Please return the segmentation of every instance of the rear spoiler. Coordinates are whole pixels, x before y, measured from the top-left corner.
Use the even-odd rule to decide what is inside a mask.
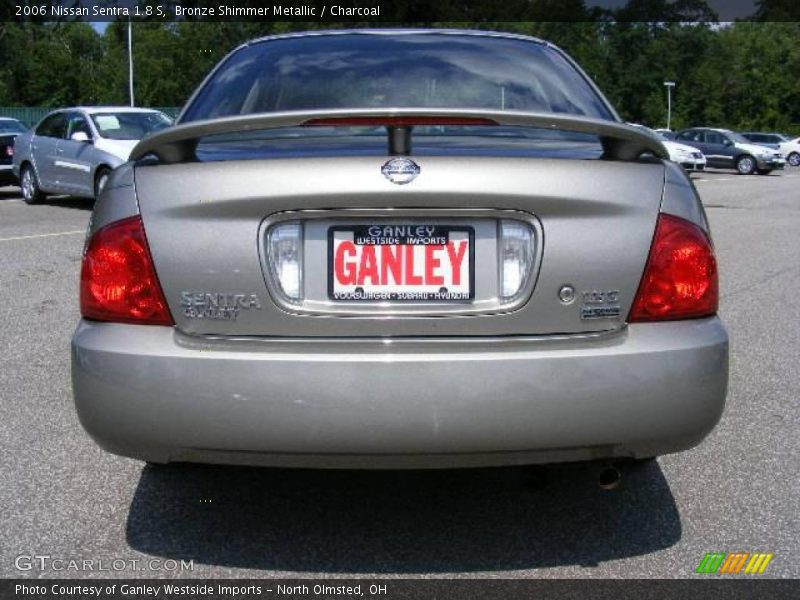
[[[454,125],[528,127],[558,130],[597,135],[602,143],[604,160],[634,161],[649,153],[659,158],[668,158],[668,152],[659,140],[640,129],[617,122],[572,115],[515,111],[495,111],[460,109],[380,109],[318,110],[262,113],[191,122],[167,128],[141,140],[131,152],[130,159],[135,161],[152,155],[165,164],[197,161],[195,150],[200,138],[211,135],[289,127],[312,126],[386,126],[388,138],[388,154],[393,155],[407,155],[411,153],[411,132],[414,126],[433,125]]]

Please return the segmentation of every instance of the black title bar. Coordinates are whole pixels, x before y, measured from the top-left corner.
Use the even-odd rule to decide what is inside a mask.
[[[800,21],[800,3],[795,0],[702,0],[683,1],[657,0],[646,2],[639,0],[577,0],[570,2],[554,2],[550,0],[440,0],[433,1],[411,0],[292,0],[267,2],[247,0],[3,0],[0,4],[0,21],[75,21],[94,22],[122,20],[143,21],[174,21],[178,20],[283,22],[290,21],[325,23],[380,22],[400,24],[443,22],[586,22],[599,21],[632,22],[725,22],[737,20],[770,21]]]
[[[250,600],[276,598],[315,600],[381,600],[460,599],[503,600],[532,598],[634,600],[649,598],[686,600],[696,598],[724,598],[728,600],[767,598],[774,600],[791,597],[796,591],[796,581],[787,580],[718,578],[700,576],[689,580],[522,580],[500,579],[344,579],[180,580],[132,580],[86,579],[52,580],[42,579],[0,580],[0,598],[7,600],[85,600],[91,598],[106,600],[185,600],[190,599],[225,600]]]

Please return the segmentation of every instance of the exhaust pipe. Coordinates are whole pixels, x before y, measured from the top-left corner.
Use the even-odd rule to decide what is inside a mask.
[[[610,491],[618,488],[621,482],[621,474],[619,470],[612,465],[601,465],[596,471],[596,478],[598,486],[603,490]]]

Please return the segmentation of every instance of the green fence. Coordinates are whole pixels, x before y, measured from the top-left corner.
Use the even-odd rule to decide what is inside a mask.
[[[43,116],[59,107],[0,107],[0,117],[8,117],[16,119],[24,123],[29,126],[32,126],[39,122]],[[172,118],[176,117],[180,111],[180,107],[152,107],[163,112]]]

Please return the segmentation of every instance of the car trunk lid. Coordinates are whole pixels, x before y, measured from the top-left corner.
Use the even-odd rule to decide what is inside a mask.
[[[645,265],[661,201],[665,169],[659,161],[639,162],[532,158],[413,156],[421,174],[411,183],[396,186],[381,173],[387,157],[369,156],[342,156],[139,165],[134,180],[153,261],[178,329],[190,334],[232,336],[343,337],[553,335],[599,332],[620,328],[630,308]],[[422,304],[331,301],[328,284],[332,267],[328,235],[334,229],[372,225],[430,226],[471,229],[474,233],[475,297],[469,302]],[[305,233],[302,259],[305,302],[298,307],[283,302],[271,287],[264,243],[271,225],[289,220],[301,223]],[[531,285],[522,299],[510,305],[498,304],[498,223],[505,220],[527,223],[535,236]]]

